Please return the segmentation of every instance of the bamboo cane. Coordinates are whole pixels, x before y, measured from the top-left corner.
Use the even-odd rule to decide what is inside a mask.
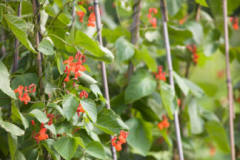
[[[13,65],[12,72],[15,72],[16,71],[18,67],[18,63],[19,49],[19,41],[17,38],[15,41],[15,47],[14,60]],[[18,17],[22,16],[21,15],[22,9],[22,0],[20,0],[18,8]]]
[[[99,4],[98,0],[94,0],[94,8],[96,19],[97,36],[98,40],[100,45],[103,46],[102,37],[102,32],[101,34],[102,29],[101,24],[101,20],[100,13]],[[110,104],[109,91],[107,77],[106,69],[105,64],[104,62],[101,62],[101,69],[103,82],[105,98],[106,98],[106,105],[107,109],[109,109],[111,108]],[[111,143],[111,148],[112,156],[113,160],[117,160],[117,156],[116,151],[113,145]],[[111,137],[110,136],[111,140],[113,139],[112,135]]]
[[[232,85],[231,78],[230,66],[229,57],[229,40],[228,29],[227,12],[227,0],[223,0],[223,7],[224,25],[224,30],[225,48],[226,62],[226,66],[227,84],[228,92],[229,110],[229,116],[230,134],[231,152],[231,160],[235,160],[235,150],[234,133],[234,114],[233,97]]]
[[[172,62],[170,48],[169,38],[168,34],[167,21],[167,13],[166,4],[164,0],[160,0],[160,5],[162,16],[163,26],[163,30],[165,45],[167,56],[168,67],[169,73],[169,77],[170,85],[173,91],[175,90],[174,84],[173,73]],[[177,139],[178,149],[180,160],[184,160],[182,145],[180,129],[179,121],[178,116],[178,112],[177,109],[174,113],[174,118],[176,134]]]

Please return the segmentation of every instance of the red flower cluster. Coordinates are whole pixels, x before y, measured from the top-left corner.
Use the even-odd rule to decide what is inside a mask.
[[[128,137],[128,132],[126,132],[122,130],[121,129],[119,137],[115,136],[112,140],[112,145],[115,147],[116,151],[121,151],[122,149],[122,144],[126,143],[127,135]]]
[[[80,92],[79,97],[82,98],[88,98],[88,93],[84,90]]]
[[[85,111],[80,103],[78,107],[77,106],[77,111],[76,111],[78,116],[80,116],[81,111],[83,114]]]
[[[187,15],[185,16],[181,19],[179,20],[179,24],[182,25],[185,23],[188,17]]]
[[[88,19],[88,26],[91,27],[95,27],[96,15],[95,17],[94,7],[93,6],[89,6],[88,8],[89,12],[91,12]]]
[[[239,29],[239,25],[238,18],[236,17],[230,17],[230,21],[232,24],[234,30],[238,30]]]
[[[38,143],[41,141],[48,139],[48,134],[46,134],[47,129],[45,128],[43,122],[40,127],[40,129],[39,133],[37,133],[34,137],[34,138],[37,142]]]
[[[153,73],[155,74],[155,78],[158,80],[161,80],[166,81],[166,75],[165,74],[167,73],[163,72],[162,71],[162,66],[158,66],[158,72],[157,73]]]
[[[35,121],[33,120],[32,119],[31,124],[34,126],[35,125]]]
[[[21,85],[19,85],[17,89],[14,90],[15,93],[18,93],[20,101],[24,102],[24,104],[29,104],[27,103],[31,100],[28,94],[29,93],[35,93],[36,91],[36,85],[34,84],[30,84],[32,85],[27,86],[29,87],[25,86],[25,87]]]
[[[85,12],[81,11],[76,11],[76,13],[79,17],[79,21],[82,23],[83,23],[83,19],[85,14]]]
[[[69,77],[71,73],[74,73],[75,77],[75,79],[76,79],[81,76],[81,75],[80,71],[84,71],[87,69],[82,65],[85,61],[85,56],[78,51],[74,59],[71,55],[69,58],[69,59],[64,61],[63,63],[66,64],[65,71],[64,71],[67,75],[67,77],[63,80],[66,82],[70,81],[69,80]]]
[[[52,125],[54,116],[53,114],[47,114],[47,118],[49,118],[48,124],[49,126]]]
[[[170,125],[168,121],[168,119],[164,114],[163,119],[162,121],[158,123],[158,128],[161,130],[165,129],[166,127],[166,129],[169,128]]]
[[[177,99],[178,108],[179,107],[181,106],[181,99]]]
[[[156,8],[149,8],[148,14],[147,18],[148,16],[149,23],[151,23],[153,28],[156,28],[157,26],[157,19],[154,17],[152,17],[152,12],[153,14],[157,14],[157,12],[158,12]]]
[[[187,45],[186,47],[193,55],[192,54],[193,61],[196,65],[198,62],[199,55],[197,53],[197,48],[195,44],[191,45]]]

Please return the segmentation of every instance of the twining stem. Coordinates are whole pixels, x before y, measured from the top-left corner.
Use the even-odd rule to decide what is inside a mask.
[[[164,0],[160,0],[160,5],[162,16],[163,26],[163,30],[165,45],[167,55],[167,59],[169,74],[169,79],[171,88],[174,92],[175,89],[174,84],[173,73],[172,62],[170,48],[169,38],[167,24],[167,13],[166,4]],[[174,113],[174,118],[176,134],[177,141],[178,147],[179,156],[180,160],[184,160],[182,145],[182,143],[180,129],[179,121],[178,116],[178,112],[177,109]]]
[[[103,46],[102,35],[102,29],[100,13],[99,4],[98,0],[94,0],[94,8],[96,19],[97,36],[98,40],[100,45]],[[106,100],[106,105],[107,109],[109,109],[111,108],[110,104],[109,91],[107,77],[106,69],[105,64],[104,62],[101,62],[101,69],[103,82],[105,98]],[[113,145],[111,143],[111,148],[112,156],[113,160],[117,160],[117,156],[116,151]],[[110,136],[111,140],[113,139],[112,135],[111,137]]]
[[[141,0],[134,0],[133,11],[133,21],[130,28],[131,36],[131,43],[136,46],[137,44],[137,42],[139,38],[139,34],[140,18],[141,2]],[[128,68],[128,81],[130,81],[130,79],[133,73],[134,67],[131,61],[130,62]]]
[[[13,72],[15,72],[16,71],[18,67],[18,63],[19,49],[19,41],[17,38],[15,41],[15,46],[14,61],[12,71]],[[18,8],[18,17],[22,16],[21,15],[22,9],[22,0],[20,0]]]
[[[6,49],[4,45],[2,44],[1,49],[1,53],[0,56],[1,54],[1,59],[0,60],[4,58],[6,54]],[[3,28],[1,34],[1,35],[0,39],[1,38],[2,43],[6,40],[5,39],[5,33]]]
[[[197,23],[200,19],[201,5],[197,4],[196,18]]]
[[[33,0],[32,3],[34,13],[34,17],[37,17],[34,20],[35,27],[36,33],[35,38],[36,44],[36,48],[38,48],[40,41],[41,37],[39,29],[40,28],[36,26],[40,24],[40,16],[38,10],[39,4],[38,0]],[[43,57],[40,52],[38,52],[37,57],[38,73],[38,77],[40,78],[39,85],[40,91],[40,95],[43,91],[42,76],[42,57]]]
[[[72,5],[72,21],[70,27],[69,27],[71,31],[72,26],[73,27],[74,26],[76,17],[75,4],[75,0],[73,0]]]
[[[229,55],[229,42],[228,27],[227,10],[227,0],[223,0],[223,7],[224,25],[224,32],[225,44],[225,48],[226,66],[227,84],[228,92],[229,110],[229,116],[230,134],[231,152],[231,160],[235,160],[235,149],[234,132],[234,114],[233,97],[232,85],[231,76],[230,68]]]

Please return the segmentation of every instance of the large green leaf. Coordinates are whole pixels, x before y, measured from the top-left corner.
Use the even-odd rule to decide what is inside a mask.
[[[11,84],[12,88],[17,88],[19,85],[28,86],[33,83],[36,84],[38,84],[38,79],[37,74],[33,73],[28,73],[24,74],[18,75],[12,80]]]
[[[116,41],[115,45],[116,49],[116,60],[119,62],[126,61],[130,59],[132,57],[133,57],[135,50],[133,45],[125,39],[123,38],[125,37],[121,37]]]
[[[208,5],[206,1],[207,0],[195,0],[196,2],[197,3],[205,7],[208,7]]]
[[[203,42],[203,29],[201,24],[196,22],[190,22],[186,24],[186,28],[190,31],[192,32],[193,38],[197,44],[199,44]]]
[[[73,115],[76,113],[78,105],[79,105],[79,103],[77,99],[74,95],[71,94],[69,95],[65,97],[64,97],[62,105],[63,107],[63,112],[65,116],[66,119],[68,120],[72,119]]]
[[[185,83],[184,79],[183,79],[175,72],[174,71],[173,75],[175,79],[177,84],[178,84],[179,88],[181,89],[185,96],[187,96],[187,95],[189,92],[189,88]]]
[[[151,94],[155,91],[156,87],[156,82],[153,77],[148,71],[144,70],[139,70],[131,77],[130,82],[128,86],[125,91],[125,102],[128,104],[140,99]]]
[[[15,160],[15,156],[17,149],[17,137],[10,134],[8,134],[8,143],[10,154],[11,160]]]
[[[24,117],[17,107],[13,101],[12,100],[11,113],[12,113],[11,116],[12,120],[15,121],[13,120],[18,121],[20,120],[22,123],[25,129],[27,129],[29,126],[28,120]]]
[[[6,131],[10,133],[14,136],[22,136],[24,134],[24,130],[23,130],[17,126],[9,122],[3,121],[0,119],[0,127],[4,129]]]
[[[96,126],[97,127],[108,134],[117,134],[123,129],[128,129],[128,128],[125,124],[116,113],[115,113],[111,110],[104,108],[99,112],[97,121]]]
[[[141,155],[146,156],[149,151],[151,147],[152,141],[152,128],[150,124],[139,119],[133,118],[127,122],[128,126],[130,129],[128,133],[129,133],[128,138],[127,136],[127,141],[129,145],[133,148],[135,152],[139,153]]]
[[[4,17],[9,27],[14,34],[21,43],[28,49],[34,53],[37,53],[33,47],[31,43],[28,38],[27,29],[27,25],[25,21],[21,18],[17,16],[11,15],[4,15]]]
[[[148,51],[147,47],[143,46],[145,47],[143,47],[139,50],[137,50],[137,51],[134,58],[137,60],[144,61],[148,67],[152,72],[156,72],[157,70],[157,64],[154,58],[152,57],[151,56],[149,52]]]
[[[194,96],[198,97],[202,97],[204,94],[204,92],[201,88],[191,81],[187,79],[184,79],[185,84],[189,87],[190,91]]]
[[[183,0],[167,0],[166,3],[167,1],[167,5],[168,13],[172,16],[173,16],[178,12],[181,7],[183,3]]]
[[[206,123],[206,128],[211,139],[212,140],[217,144],[220,149],[226,153],[228,153],[230,150],[228,139],[226,133],[226,132],[223,127],[219,122],[213,121],[211,121]]]
[[[63,137],[59,139],[53,144],[53,145],[55,149],[64,159],[69,160],[73,157],[75,152],[76,152],[78,145],[75,139],[70,137]]]
[[[107,62],[111,62],[114,58],[114,57],[110,50],[107,49],[101,46],[95,41],[93,40],[84,33],[78,30],[75,35],[75,39],[74,41],[75,45],[76,45],[85,49],[91,53],[92,54],[88,56],[91,56],[97,58],[101,60],[103,60]]]
[[[161,81],[160,86],[161,86],[160,89],[160,93],[163,105],[167,112],[169,117],[172,119],[173,119],[173,114],[175,110],[174,97],[175,99],[175,93],[171,87],[171,86],[166,83]]]
[[[90,155],[96,158],[101,159],[105,159],[105,152],[103,147],[101,143],[94,141],[92,142],[90,142],[86,147],[86,152]]]
[[[192,99],[189,105],[188,106],[188,113],[190,120],[190,125],[191,133],[194,134],[199,134],[203,132],[203,129],[204,121],[201,119],[198,107],[199,107],[196,101],[197,100]]]
[[[1,74],[0,81],[0,90],[1,90],[6,94],[12,98],[16,99],[16,97],[14,91],[10,88],[10,84],[9,75],[8,71],[5,65],[0,61],[0,76]]]
[[[87,99],[85,100],[81,100],[81,102],[80,102],[87,114],[93,122],[96,122],[97,120],[97,114],[96,103],[95,105],[94,101]]]
[[[42,54],[47,55],[54,55],[55,53],[54,47],[53,43],[49,37],[45,37],[47,38],[42,39],[38,47],[38,49]]]
[[[42,111],[38,109],[35,109],[31,111],[30,114],[32,116],[36,118],[40,123],[44,123],[48,122],[49,119],[47,118],[46,114],[42,112]]]

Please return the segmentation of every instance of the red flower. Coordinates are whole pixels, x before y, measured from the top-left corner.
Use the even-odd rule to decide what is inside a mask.
[[[177,99],[177,103],[180,108],[181,103],[181,99]]]
[[[20,85],[19,85],[17,89],[14,90],[14,92],[19,94],[19,100],[22,96],[22,92],[23,93],[24,86]]]
[[[161,131],[162,130],[166,128],[166,129],[169,128],[170,125],[166,116],[163,116],[163,120],[162,121],[158,123],[158,127]]]
[[[37,133],[34,137],[34,138],[37,142],[38,143],[41,141],[48,139],[48,135],[46,133],[47,129],[43,127],[43,128],[40,129],[39,133]]]
[[[29,90],[29,93],[35,93],[36,91],[36,85],[32,83],[33,84],[29,85],[28,89],[29,88],[28,92]]]
[[[85,111],[81,104],[79,104],[78,108],[77,106],[77,111],[76,111],[78,116],[80,116],[81,111],[83,114]]]
[[[239,25],[238,18],[236,17],[230,17],[230,20],[232,24],[234,30],[238,30],[239,29]]]
[[[115,147],[116,151],[121,151],[122,150],[122,146],[121,145],[125,143],[126,143],[126,139],[128,135],[128,132],[126,132],[122,130],[121,129],[119,137],[115,136],[112,140],[112,145]]]
[[[33,120],[32,119],[31,124],[34,126],[35,125],[35,121]]]
[[[167,73],[163,72],[162,71],[162,66],[158,66],[158,72],[157,73],[153,73],[155,74],[155,78],[158,80],[166,81],[166,77],[165,74]]]
[[[24,93],[22,97],[21,96],[20,101],[24,102],[24,104],[28,104],[28,103],[30,100],[30,98],[28,94],[26,93]]]
[[[93,11],[91,14],[90,12],[90,15],[88,19],[88,26],[91,27],[95,27],[95,23],[96,19],[95,14]]]
[[[187,14],[186,16],[179,20],[179,24],[181,25],[185,23],[188,17]]]
[[[79,20],[82,24],[83,21],[83,17],[84,19],[85,12],[81,11],[76,11],[76,13],[79,17]]]
[[[84,71],[87,69],[81,64],[85,62],[85,60],[86,60],[84,55],[82,55],[79,51],[75,54],[77,55],[73,58],[74,57],[70,56],[69,59],[64,61],[63,63],[67,65],[66,66],[64,71],[67,75],[64,80],[66,82],[67,82],[71,79],[69,78],[71,73],[75,74],[74,75],[74,79],[76,79],[81,76],[81,75],[80,71]]]
[[[49,126],[52,125],[54,116],[53,114],[47,114],[47,116],[49,119],[48,124]]]
[[[88,98],[88,93],[87,92],[83,90],[84,91],[81,91],[79,96],[81,97],[79,98],[84,98],[82,97]]]
[[[195,44],[191,45],[187,45],[186,48],[192,53],[192,57],[194,64],[197,64],[198,62],[199,55],[197,53],[197,48]]]
[[[157,26],[157,19],[154,17],[152,17],[152,13],[155,14],[157,14],[158,10],[155,8],[149,8],[148,15],[147,15],[149,22],[150,23],[151,23],[153,28],[156,28]]]

